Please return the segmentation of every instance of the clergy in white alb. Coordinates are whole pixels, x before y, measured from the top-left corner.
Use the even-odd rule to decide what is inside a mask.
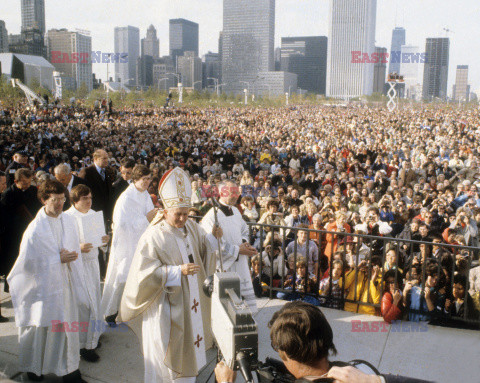
[[[85,273],[80,255],[80,243],[74,218],[61,212],[65,201],[65,187],[57,180],[46,180],[39,188],[39,197],[44,206],[27,228],[22,239],[19,256],[11,272],[7,278],[14,308],[16,324],[19,328],[20,358],[20,371],[28,372],[30,379],[51,373],[64,377],[64,382],[83,382],[78,370],[79,362],[79,334],[78,305],[90,306],[91,302],[89,288],[84,277]]]
[[[119,315],[119,320],[126,321],[133,327],[138,324],[144,358],[145,374],[144,383],[194,383],[199,370],[206,364],[206,350],[212,346],[212,338],[210,322],[210,301],[201,290],[204,280],[215,272],[216,259],[213,250],[216,246],[217,240],[214,236],[221,237],[221,231],[218,227],[210,234],[206,234],[196,222],[188,219],[188,212],[191,205],[191,184],[185,172],[178,167],[167,172],[162,178],[159,185],[159,194],[166,209],[159,213],[140,240],[131,267],[122,299]],[[233,247],[220,239],[226,261],[234,257]]]
[[[118,311],[122,294],[124,289],[130,267],[138,242],[141,236],[145,231],[156,213],[152,200],[147,190],[151,181],[151,172],[149,168],[143,165],[136,165],[132,173],[132,182],[120,196],[115,205],[113,215],[113,233],[110,256],[106,276],[101,304],[102,316],[106,317],[108,322],[113,322]]]
[[[224,181],[218,185],[220,195],[219,202],[219,206],[217,210],[217,216],[218,222],[223,232],[223,239],[228,243],[235,246],[236,257],[230,261],[224,261],[223,265],[224,271],[231,272],[235,272],[239,275],[241,283],[241,294],[253,314],[257,312],[256,300],[253,288],[252,280],[249,268],[249,257],[256,255],[257,251],[254,247],[249,245],[249,231],[246,223],[238,209],[234,206],[240,195],[239,187],[232,181]],[[200,224],[206,232],[210,232],[215,223],[215,211],[212,207],[203,218]],[[239,251],[242,244],[244,244],[245,251]]]
[[[80,333],[80,354],[85,360],[94,362],[98,360],[99,356],[94,351],[97,347],[99,338],[102,333],[103,326],[102,325],[103,320],[100,309],[101,297],[100,272],[98,258],[98,246],[93,246],[90,239],[85,237],[87,231],[83,226],[88,224],[88,217],[99,213],[91,210],[92,202],[92,196],[90,188],[85,185],[77,185],[70,191],[70,200],[73,206],[64,213],[75,218],[79,234],[81,257],[83,262],[85,274],[85,278],[92,291],[92,301],[93,305],[91,307],[79,306],[79,322],[83,324]],[[109,240],[109,235],[102,236],[102,241],[105,245]],[[103,225],[103,216],[100,221]]]

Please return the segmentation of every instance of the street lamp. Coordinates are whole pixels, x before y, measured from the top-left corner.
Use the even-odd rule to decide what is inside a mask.
[[[208,76],[207,80],[214,80],[215,88],[216,89],[217,97],[219,96],[219,89],[218,82],[219,82],[217,78],[209,77]]]
[[[160,91],[160,82],[164,80],[170,80],[167,78],[162,78],[158,80],[158,88]],[[167,87],[167,82],[166,85]]]
[[[222,83],[217,85],[218,92],[219,92],[220,92],[220,88],[225,85],[227,85],[227,83]],[[219,94],[221,93],[219,93],[217,93]]]
[[[195,81],[192,86],[192,87],[195,91],[195,85],[196,83],[200,83],[203,81],[201,80],[197,80],[199,81]]]
[[[181,103],[183,103],[183,86],[181,82],[181,75],[173,73],[166,73],[166,75],[173,75],[177,77],[178,84],[177,86],[179,93],[179,98],[178,102]]]

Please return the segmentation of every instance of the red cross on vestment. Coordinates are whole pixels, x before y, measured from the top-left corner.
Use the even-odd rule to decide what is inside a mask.
[[[197,307],[199,306],[199,302],[195,301],[197,300],[195,298],[193,302],[194,303],[192,307],[191,306],[191,310],[194,310],[196,314],[197,312]]]
[[[198,333],[197,336],[197,340],[193,343],[198,347],[196,348],[200,348],[200,343],[203,339]]]

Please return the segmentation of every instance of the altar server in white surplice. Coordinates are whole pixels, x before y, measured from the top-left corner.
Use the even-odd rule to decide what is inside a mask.
[[[77,225],[79,234],[81,254],[85,272],[85,278],[92,291],[92,307],[79,306],[79,322],[88,324],[88,328],[84,324],[80,332],[80,354],[83,359],[90,362],[96,362],[99,358],[98,354],[94,351],[97,347],[99,338],[104,327],[100,308],[101,298],[100,273],[98,258],[98,247],[94,247],[84,236],[84,230],[81,230],[81,226],[86,223],[82,222],[85,216],[96,214],[91,208],[92,204],[92,198],[91,189],[85,185],[77,185],[70,191],[70,200],[73,206],[64,213],[75,218]],[[102,243],[106,244],[109,240],[109,235],[102,236]]]
[[[241,294],[253,314],[257,312],[256,299],[253,288],[252,280],[249,268],[249,257],[256,255],[258,250],[248,244],[249,236],[249,231],[247,225],[238,209],[234,206],[240,195],[239,189],[235,182],[231,181],[224,181],[218,185],[220,197],[217,212],[218,222],[223,232],[223,239],[228,243],[235,246],[236,256],[231,262],[223,262],[224,271],[231,272],[235,272],[239,275],[241,282]],[[203,218],[200,224],[206,232],[210,232],[215,222],[215,215],[214,208],[211,208]],[[245,252],[239,252],[239,247],[243,243],[247,248]]]
[[[41,380],[43,374],[55,374],[63,377],[63,382],[83,383],[79,370],[79,334],[78,305],[90,306],[91,302],[89,288],[84,278],[85,273],[80,255],[80,243],[75,220],[71,216],[61,213],[66,199],[65,188],[58,180],[48,180],[40,185],[38,195],[44,206],[27,228],[22,239],[19,256],[12,270],[7,278],[14,308],[16,324],[19,328],[20,358],[20,371],[27,372],[30,380]]]
[[[101,305],[102,314],[109,323],[115,322],[115,318],[117,314],[130,267],[138,242],[140,238],[147,228],[157,211],[154,207],[152,200],[147,190],[151,182],[151,172],[149,168],[143,165],[136,165],[133,170],[132,175],[132,182],[117,200],[114,208],[113,217],[113,235],[110,254],[103,293]]]
[[[184,171],[178,167],[167,172],[160,181],[159,193],[165,209],[159,213],[140,240],[131,266],[121,304],[119,318],[143,333],[142,344],[145,372],[145,383],[194,383],[199,370],[206,364],[205,351],[212,346],[212,338],[210,320],[210,302],[201,289],[206,276],[214,275],[216,261],[213,249],[217,247],[216,235],[220,240],[226,262],[234,257],[234,247],[223,241],[221,229],[217,227],[209,235],[195,222],[188,218],[192,192],[190,180]]]

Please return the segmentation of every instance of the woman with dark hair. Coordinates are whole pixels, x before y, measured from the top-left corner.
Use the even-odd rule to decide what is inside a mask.
[[[402,275],[399,270],[391,269],[384,274],[384,292],[381,303],[381,312],[385,322],[390,323],[393,321],[401,319],[403,310],[402,293],[403,286],[402,285]]]
[[[467,286],[467,280],[465,276],[460,274],[454,275],[453,284],[453,289],[452,291],[453,299],[447,299],[445,305],[445,312],[451,315],[452,318],[457,319],[463,319],[478,320],[479,314],[475,307],[472,299],[468,291],[466,290]]]
[[[156,214],[156,209],[148,192],[148,188],[151,182],[151,172],[149,168],[144,165],[136,165],[133,170],[132,175],[132,182],[125,191],[121,194],[116,203],[113,214],[113,233],[110,257],[108,265],[101,305],[101,310],[104,316],[107,317],[107,322],[114,322],[133,257],[138,241]]]

